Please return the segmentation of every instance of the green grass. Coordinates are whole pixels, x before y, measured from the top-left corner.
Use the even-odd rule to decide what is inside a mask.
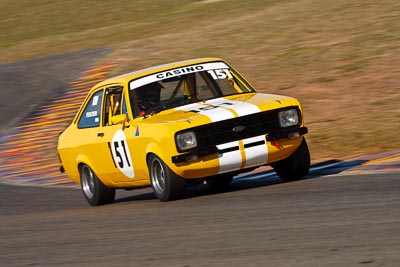
[[[321,0],[248,0],[203,1],[197,0],[151,0],[79,1],[21,0],[17,1],[0,0],[0,63],[9,62],[76,50],[99,47],[111,47],[114,51],[99,62],[116,62],[117,66],[111,75],[118,74],[157,64],[197,57],[214,56],[225,58],[240,70],[260,91],[289,95],[299,98],[304,105],[306,121],[310,128],[308,138],[314,159],[325,157],[345,157],[351,154],[374,153],[387,150],[400,149],[400,139],[396,134],[400,124],[400,62],[400,2],[396,0],[331,1]]]

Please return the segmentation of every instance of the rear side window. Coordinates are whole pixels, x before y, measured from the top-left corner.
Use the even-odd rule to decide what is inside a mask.
[[[85,128],[96,127],[100,125],[100,117],[102,100],[103,94],[103,90],[99,90],[101,91],[96,92],[87,103],[87,104],[78,122],[78,128]]]

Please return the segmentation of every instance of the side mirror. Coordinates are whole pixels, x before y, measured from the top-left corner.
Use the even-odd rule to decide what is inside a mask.
[[[128,118],[127,114],[121,114],[113,116],[111,118],[111,124],[113,125],[120,124],[124,124],[125,127],[128,127],[129,125]]]

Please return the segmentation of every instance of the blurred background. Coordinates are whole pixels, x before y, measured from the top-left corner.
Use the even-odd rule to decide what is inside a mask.
[[[12,62],[28,60],[88,49],[103,49],[108,52],[97,58],[92,64],[116,64],[107,75],[112,76],[159,64],[199,57],[219,57],[228,61],[246,77],[259,92],[288,95],[299,99],[303,105],[306,123],[309,128],[308,140],[313,160],[320,160],[332,158],[345,158],[400,149],[399,127],[400,123],[400,0],[363,1],[341,0],[172,0],[115,0],[111,1],[81,0],[58,1],[50,0],[0,0],[0,64],[5,68]],[[40,84],[35,84],[36,88],[21,87],[6,90],[24,76],[14,76],[0,92],[0,107],[11,106],[9,95],[11,91],[28,102],[37,101],[50,92],[43,90],[31,90],[40,88]],[[57,73],[60,79],[69,79],[71,75],[67,62]],[[7,114],[8,119],[19,116],[18,111]],[[2,73],[3,85],[8,76]],[[7,124],[3,120],[0,127],[4,128]],[[18,110],[26,110],[25,105]]]

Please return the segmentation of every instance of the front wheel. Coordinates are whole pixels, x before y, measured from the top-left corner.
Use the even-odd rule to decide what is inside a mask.
[[[93,206],[108,204],[113,202],[115,198],[115,188],[110,188],[104,185],[99,179],[89,166],[85,165],[81,165],[79,169],[80,173],[81,187],[85,198],[90,205]]]
[[[148,164],[149,172],[152,186],[155,196],[161,201],[168,201],[175,200],[183,198],[186,192],[186,181],[182,178],[174,173],[161,159],[154,155],[149,156]]]
[[[298,180],[302,178],[307,175],[308,175],[310,167],[310,156],[308,146],[304,137],[301,144],[298,148],[292,155],[287,158],[275,163],[272,166],[275,171],[280,178],[285,181],[293,181]]]

